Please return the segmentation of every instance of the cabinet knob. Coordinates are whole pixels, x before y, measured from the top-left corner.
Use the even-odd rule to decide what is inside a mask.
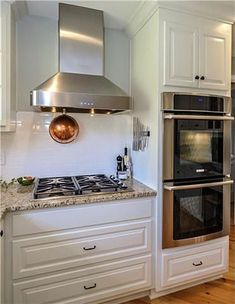
[[[199,80],[199,76],[197,74],[195,77],[196,80]]]
[[[205,76],[201,76],[200,80],[201,78],[201,80],[205,80]]]

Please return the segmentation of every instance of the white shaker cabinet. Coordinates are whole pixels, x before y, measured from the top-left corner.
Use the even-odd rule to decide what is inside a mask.
[[[37,304],[55,303],[85,304],[112,303],[112,300],[141,293],[148,293],[152,285],[152,208],[153,200],[149,198],[134,199],[66,207],[24,211],[6,214],[4,228],[7,233],[4,238],[5,242],[4,252],[5,256],[5,287],[4,304]]]
[[[10,2],[4,1],[0,1],[0,72],[1,70],[0,77],[0,131],[5,132],[14,131],[15,129],[16,100],[16,83],[15,79],[16,69],[15,36],[15,21]]]
[[[163,45],[162,59],[163,83],[164,86],[175,86],[204,89],[217,90],[222,90],[226,91],[230,89],[231,69],[231,25],[217,21],[168,10],[160,10],[160,29],[161,41]]]

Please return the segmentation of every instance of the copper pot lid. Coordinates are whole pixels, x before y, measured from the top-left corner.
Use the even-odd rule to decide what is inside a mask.
[[[75,119],[70,116],[66,114],[63,114],[53,119],[49,127],[49,133],[53,140],[57,141],[56,142],[64,144],[69,143],[75,140],[75,139],[78,135],[79,131],[79,126]]]

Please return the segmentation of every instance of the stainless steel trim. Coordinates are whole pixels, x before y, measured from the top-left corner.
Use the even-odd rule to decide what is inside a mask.
[[[172,120],[165,120],[164,122],[163,147],[163,178],[164,180],[168,180],[173,179],[174,171],[174,155],[175,151],[174,142],[174,121]]]
[[[209,187],[220,186],[222,185],[233,184],[233,180],[225,180],[227,181],[215,182],[206,183],[196,184],[185,185],[175,186],[171,186],[168,184],[164,184],[164,189],[170,191],[184,190],[193,189]]]
[[[216,120],[229,121],[233,121],[234,119],[234,117],[228,116],[218,116],[200,115],[188,115],[168,114],[164,114],[164,119],[177,119],[194,120]]]
[[[223,184],[223,229],[218,232],[205,235],[196,237],[183,239],[179,240],[173,240],[173,226],[174,204],[174,191],[169,191],[165,189],[163,195],[163,224],[162,245],[163,249],[168,248],[183,246],[192,244],[196,244],[202,242],[218,238],[229,234],[230,224],[230,199],[231,183]],[[214,183],[210,183],[210,185],[212,184]]]
[[[224,109],[223,113],[228,114],[232,113],[231,112],[231,97],[215,95],[211,94],[200,94],[196,93],[178,92],[163,92],[162,95],[162,110],[165,111],[179,111],[174,109],[174,96],[177,95],[192,95],[197,96],[201,95],[209,97],[222,97],[224,101]],[[195,111],[187,110],[185,111],[190,112],[197,112]],[[213,111],[210,113],[219,113]]]
[[[223,126],[223,175],[225,176],[231,173],[231,156],[230,158],[231,152],[231,121],[224,121]]]

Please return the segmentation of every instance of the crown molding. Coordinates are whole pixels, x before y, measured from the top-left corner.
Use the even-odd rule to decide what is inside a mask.
[[[152,16],[159,8],[167,9],[172,11],[184,13],[193,15],[194,16],[204,17],[205,18],[222,22],[230,24],[233,24],[234,20],[228,20],[230,19],[224,20],[225,19],[218,17],[220,16],[211,16],[205,13],[200,13],[202,14],[197,13],[191,9],[187,9],[177,8],[177,6],[172,6],[170,2],[166,2],[155,0],[142,0],[136,10],[134,12],[129,22],[125,28],[126,29],[124,29],[129,38],[133,37],[144,25]]]
[[[125,28],[126,33],[130,38],[134,36],[144,25],[149,19],[155,13],[159,6],[159,5],[158,1],[154,1],[145,0],[141,1],[137,8],[134,12],[129,22]]]

